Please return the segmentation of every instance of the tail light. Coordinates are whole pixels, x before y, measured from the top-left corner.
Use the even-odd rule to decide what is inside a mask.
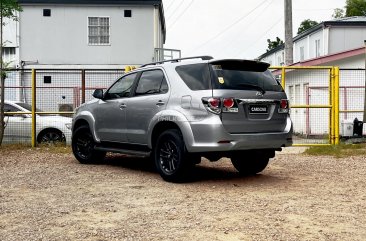
[[[209,98],[207,102],[207,106],[210,111],[217,114],[221,112],[221,102],[219,98]]]
[[[280,105],[278,111],[280,113],[289,113],[289,104],[287,99],[281,99],[280,101]]]
[[[225,98],[224,97],[223,102],[224,107],[229,108],[233,107],[234,105],[234,99],[232,98]]]
[[[221,98],[212,97],[208,98],[202,98],[202,101],[206,108],[208,110],[213,113],[218,114],[219,114],[222,112],[238,112],[238,107],[236,103],[234,98]]]

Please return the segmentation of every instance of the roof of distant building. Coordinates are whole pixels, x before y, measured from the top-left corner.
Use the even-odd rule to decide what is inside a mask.
[[[321,22],[321,23],[309,29],[294,37],[293,40],[294,42],[303,38],[323,28],[333,26],[365,26],[366,28],[366,16],[356,16],[352,17],[348,17]],[[283,44],[265,53],[258,57],[258,59],[262,59],[280,50],[284,49],[284,44]]]

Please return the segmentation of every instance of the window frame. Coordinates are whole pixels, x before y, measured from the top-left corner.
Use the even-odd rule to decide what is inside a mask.
[[[136,97],[145,96],[158,95],[165,94],[169,93],[170,87],[166,76],[167,76],[163,70],[164,69],[157,68],[159,69],[150,69],[139,72],[137,78],[135,80],[135,84],[133,88],[133,92],[130,97]],[[150,93],[144,94],[142,94],[136,95],[136,91],[139,83],[140,83],[141,78],[143,74],[143,73],[147,72],[151,72],[152,71],[161,71],[164,77],[166,83],[168,87],[168,90],[166,92],[162,93],[161,92],[157,93],[153,93],[149,94]],[[162,85],[160,85],[159,90],[160,90]]]
[[[111,44],[111,20],[110,16],[87,16],[87,42],[88,46],[110,46]],[[108,18],[108,43],[100,43],[100,40],[99,43],[90,43],[90,37],[91,37],[89,29],[91,27],[93,27],[89,25],[89,18],[98,18],[98,26],[93,26],[96,27],[101,27],[101,25],[99,25],[99,19],[104,18]],[[95,37],[101,37],[101,35],[99,35]]]
[[[107,90],[104,95],[103,101],[104,100],[111,100],[118,99],[129,98],[133,96],[135,88],[136,88],[136,82],[141,74],[142,73],[136,72],[132,72],[134,73],[129,73],[125,75],[122,76],[115,81]],[[119,97],[115,97],[113,98],[108,96],[110,90],[120,81],[124,78],[131,75],[136,75],[133,80],[132,82],[131,89],[128,96]]]
[[[320,39],[316,39],[315,42],[315,56],[316,58],[321,56],[320,49]]]

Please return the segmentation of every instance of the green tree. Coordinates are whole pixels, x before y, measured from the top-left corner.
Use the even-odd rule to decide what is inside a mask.
[[[334,11],[332,15],[332,18],[336,19],[343,18],[345,16],[345,12],[344,9],[339,8],[335,8],[337,9],[334,9]]]
[[[347,0],[346,3],[345,9],[346,11],[346,17],[357,16],[365,16],[366,14],[366,1],[364,0]]]
[[[319,24],[318,23],[318,22],[308,19],[304,20],[303,20],[300,25],[298,29],[298,30],[297,34],[301,34],[303,32]]]
[[[2,143],[5,128],[4,113],[4,102],[5,84],[6,74],[5,69],[6,65],[3,60],[3,27],[5,24],[5,18],[17,21],[18,20],[17,16],[17,12],[21,11],[21,7],[18,4],[17,0],[0,0],[0,57],[0,89],[1,87],[0,96],[1,94],[0,103],[0,146]]]
[[[278,37],[275,37],[277,38],[273,41],[272,41],[269,39],[267,39],[268,46],[267,51],[267,52],[285,43]]]

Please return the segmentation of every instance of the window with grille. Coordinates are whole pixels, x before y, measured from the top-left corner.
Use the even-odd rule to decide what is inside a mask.
[[[88,17],[88,41],[89,45],[109,45],[110,43],[110,24],[109,17]]]

